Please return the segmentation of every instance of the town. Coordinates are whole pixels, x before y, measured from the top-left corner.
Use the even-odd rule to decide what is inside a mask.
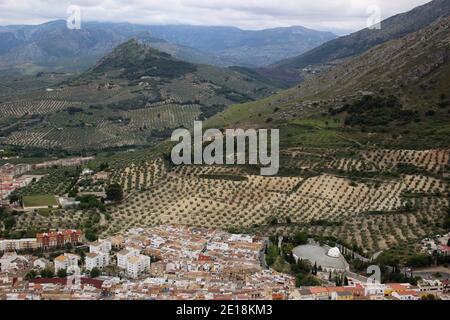
[[[293,254],[298,259],[307,259],[312,264],[323,263],[317,267],[325,274],[339,272],[345,274],[348,283],[338,286],[327,280],[316,286],[298,286],[293,276],[277,272],[266,265],[266,253],[269,239],[257,236],[230,233],[214,229],[176,225],[166,225],[150,228],[133,228],[122,234],[87,243],[81,230],[62,230],[39,234],[34,239],[0,240],[0,251],[4,253],[0,260],[0,299],[13,300],[136,300],[339,300],[395,300],[450,299],[450,280],[422,279],[415,285],[407,283],[381,283],[364,276],[350,272],[344,258],[336,246],[322,252],[319,245],[309,244],[295,248]]]

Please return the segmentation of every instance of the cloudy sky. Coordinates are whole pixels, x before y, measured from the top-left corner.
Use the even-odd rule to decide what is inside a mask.
[[[379,8],[383,19],[395,14],[407,11],[431,0],[74,0],[70,1],[62,0],[0,0],[0,25],[17,24],[36,24],[57,19],[67,19],[67,8],[71,5],[77,5],[81,7],[82,21],[99,21],[128,22],[144,24],[174,24],[219,25],[235,26],[245,29],[262,29],[266,28],[299,25],[321,30],[328,30],[340,33],[354,31],[366,27],[369,16],[368,9],[375,5]]]

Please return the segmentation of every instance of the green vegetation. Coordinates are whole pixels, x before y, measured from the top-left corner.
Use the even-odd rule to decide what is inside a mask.
[[[43,278],[54,278],[55,275],[52,269],[47,268],[42,270],[41,269],[40,276]]]
[[[69,167],[65,168],[52,168],[32,173],[37,174],[41,174],[46,175],[38,181],[33,182],[28,186],[20,189],[16,192],[14,194],[18,196],[39,195],[50,194],[63,195],[69,192],[77,181],[79,176],[81,172],[81,168],[73,167]]]
[[[399,100],[393,96],[386,97],[378,96],[364,96],[359,100],[354,101],[352,105],[346,105],[341,111],[346,111],[349,115],[345,118],[345,124],[350,126],[371,127],[382,127],[390,124],[393,122],[400,122],[401,124],[405,124],[418,119],[418,113],[410,110],[404,110]]]
[[[197,65],[178,60],[134,41],[131,41],[119,47],[112,53],[100,61],[94,69],[61,83],[58,89],[52,92],[38,91],[33,87],[21,89],[20,97],[11,96],[8,103],[0,103],[0,111],[4,116],[0,122],[0,135],[5,136],[5,142],[8,146],[25,147],[29,149],[45,149],[53,152],[91,150],[153,145],[168,137],[173,130],[180,127],[190,128],[196,119],[206,119],[223,110],[226,106],[237,102],[250,101],[269,95],[276,88],[266,82],[261,75],[244,74],[232,69],[225,69],[204,65]]]
[[[93,268],[90,272],[90,277],[92,278],[96,278],[100,276],[101,275],[101,271],[97,268]]]
[[[116,183],[117,184],[112,184],[108,186],[107,187],[105,191],[107,196],[107,199],[114,202],[118,202],[122,201],[123,197],[123,191],[122,186]]]
[[[76,198],[77,201],[80,201],[80,206],[78,207],[82,210],[97,209],[103,210],[105,209],[104,205],[96,196],[92,195],[84,195]]]
[[[101,64],[91,71],[95,74],[102,74],[111,70],[124,69],[122,76],[130,80],[137,80],[144,76],[153,77],[159,77],[171,79],[179,77],[187,73],[191,73],[196,71],[196,66],[190,63],[174,59],[173,57],[168,54],[158,51],[146,46],[142,46],[136,40],[130,40],[115,49],[111,55],[102,60]]]
[[[33,196],[23,196],[23,201],[24,207],[41,207],[45,206],[50,207],[59,205],[58,204],[58,202],[55,196],[51,195],[37,195]]]
[[[447,208],[447,215],[445,217],[443,225],[446,230],[449,231],[450,231],[450,208]]]
[[[25,280],[30,281],[28,280],[32,280],[36,278],[38,274],[37,273],[35,270],[32,270],[28,272],[25,276]]]
[[[67,273],[66,269],[59,269],[57,273],[57,277],[60,278],[65,278],[67,277]]]

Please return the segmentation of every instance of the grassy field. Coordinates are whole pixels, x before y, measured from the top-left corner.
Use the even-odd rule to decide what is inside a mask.
[[[35,195],[33,196],[25,196],[23,197],[23,201],[24,207],[36,207],[53,206],[57,206],[58,202],[55,196],[51,195]]]

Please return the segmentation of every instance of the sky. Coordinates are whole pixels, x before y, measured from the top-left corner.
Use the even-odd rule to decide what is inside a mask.
[[[142,24],[179,24],[200,25],[233,26],[245,29],[256,30],[276,27],[303,26],[313,29],[331,31],[339,34],[343,34],[365,28],[368,23],[368,19],[380,17],[384,19],[396,14],[407,11],[431,0],[219,0],[74,0],[70,1],[62,0],[0,0],[0,25],[19,24],[37,24],[58,19],[67,19],[68,15],[67,10],[70,5],[76,5],[80,7],[81,15],[81,22],[90,21],[128,22]],[[377,9],[373,12],[373,8],[379,8],[379,14]]]

